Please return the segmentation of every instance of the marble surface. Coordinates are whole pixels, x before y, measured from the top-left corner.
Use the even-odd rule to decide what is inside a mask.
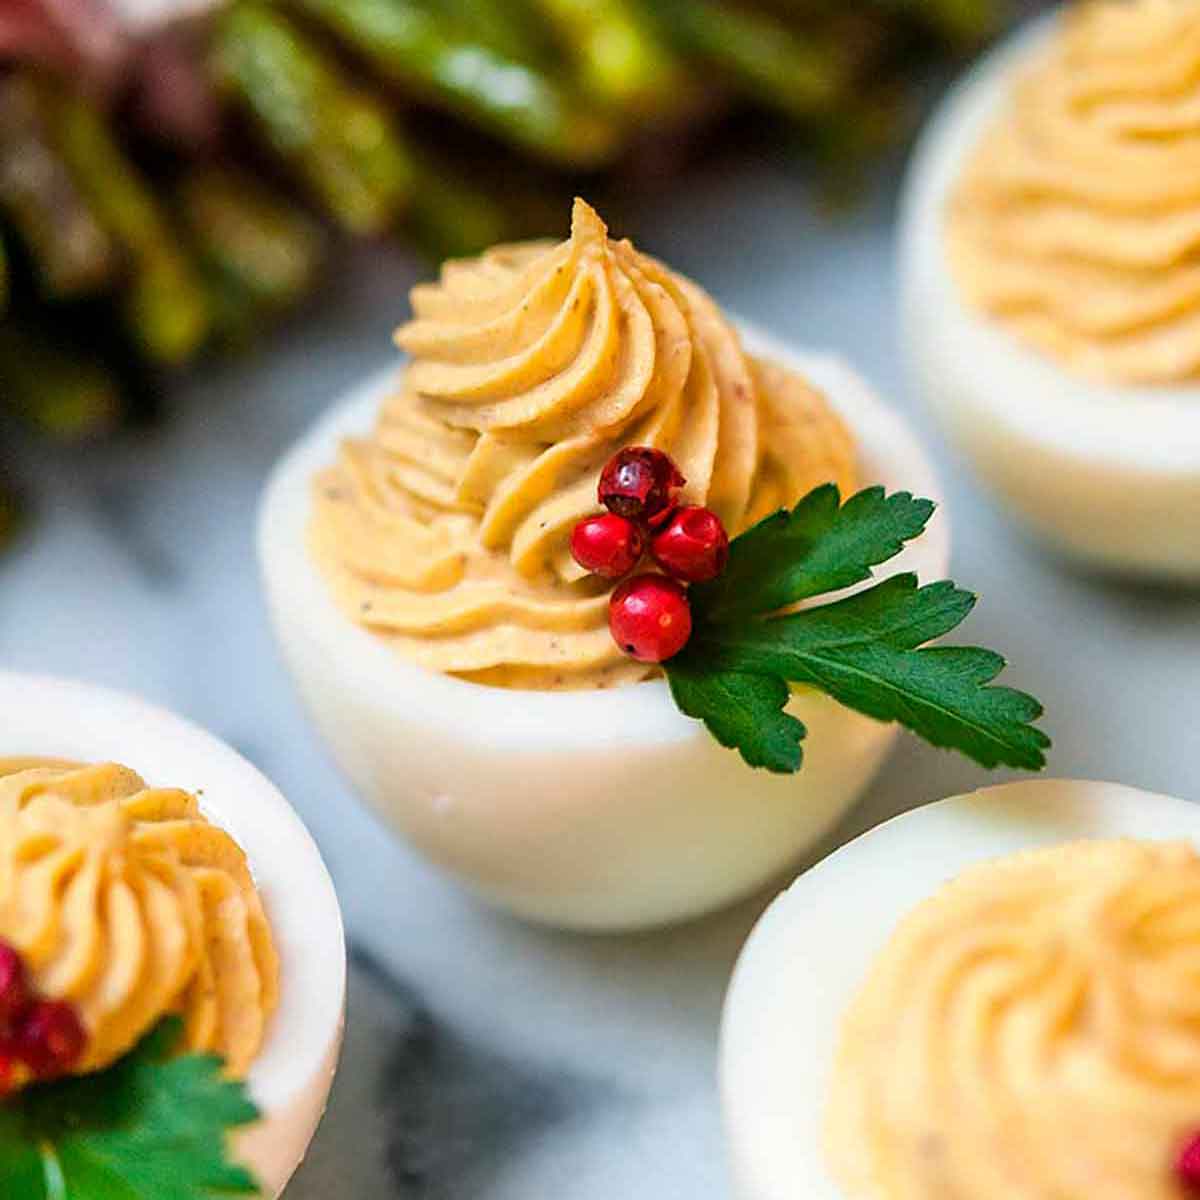
[[[30,460],[45,502],[37,534],[0,562],[0,665],[74,675],[139,692],[197,720],[234,744],[276,780],[306,819],[329,859],[357,950],[347,1051],[330,1114],[289,1200],[342,1196],[423,1200],[602,1200],[626,1193],[642,1200],[718,1200],[726,1195],[713,1067],[720,1000],[738,948],[767,896],[698,925],[638,938],[575,938],[532,930],[481,908],[411,856],[356,804],[307,726],[270,641],[257,583],[252,540],[257,491],[271,461],[341,390],[385,361],[416,268],[402,258],[372,252],[259,359],[219,367],[178,390],[178,416],[167,429],[103,455],[44,455]],[[893,311],[892,221],[895,172],[888,172],[863,210],[830,225],[792,168],[769,163],[736,178],[717,170],[694,179],[676,206],[642,214],[642,244],[702,281],[725,305],[797,344],[840,349],[925,430],[945,471],[956,538],[955,576],[983,593],[968,634],[1009,654],[1013,680],[1046,700],[1055,774],[1109,779],[1200,798],[1200,597],[1085,577],[1032,548],[977,489],[924,420],[903,379]],[[908,807],[981,784],[986,776],[966,762],[904,740],[883,775],[831,844]]]

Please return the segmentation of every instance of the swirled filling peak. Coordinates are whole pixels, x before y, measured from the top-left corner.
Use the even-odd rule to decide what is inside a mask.
[[[150,788],[133,772],[118,765],[36,765],[0,762],[0,937],[23,955],[37,994],[73,1003],[86,1028],[89,1043],[77,1071],[98,1071],[122,1056],[165,1015],[182,1014],[187,1048],[221,1055],[232,1075],[243,1075],[262,1046],[268,1021],[278,1002],[279,968],[271,932],[243,852],[229,835],[207,822],[190,792]]]
[[[569,537],[577,521],[598,510],[597,483],[602,467],[622,445],[650,445],[670,454],[688,479],[683,501],[711,506],[733,533],[830,479],[850,492],[856,480],[851,437],[823,397],[793,372],[745,354],[736,331],[702,289],[623,241],[613,241],[596,212],[578,200],[567,241],[498,247],[475,260],[446,263],[438,282],[413,289],[413,319],[398,331],[397,342],[411,357],[370,438],[346,440],[336,463],[316,478],[310,536],[313,553],[342,610],[417,664],[496,685],[539,688],[606,686],[639,678],[647,669],[622,658],[607,629],[608,586],[584,575],[569,554]]]
[[[1060,362],[1080,373],[1117,383],[1171,385],[1200,378],[1200,0],[1091,0],[1066,14],[1051,46],[1023,77],[997,125],[983,138],[951,200],[948,227],[949,256],[959,283],[969,301]]]
[[[1171,1169],[1177,1152],[1200,1128],[1200,858],[1189,845],[1115,841],[1060,845],[972,868],[917,908],[896,930],[874,964],[845,1021],[835,1072],[829,1129],[833,1166],[848,1196],[873,1200],[1000,1200],[1181,1200],[1183,1192]]]

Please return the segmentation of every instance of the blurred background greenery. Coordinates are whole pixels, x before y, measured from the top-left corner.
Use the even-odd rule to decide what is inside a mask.
[[[152,32],[131,33],[107,0],[3,0],[0,23],[0,544],[18,527],[22,441],[31,436],[87,445],[160,416],[173,378],[215,353],[247,352],[263,329],[314,292],[343,238],[399,237],[434,261],[508,239],[559,231],[571,192],[581,190],[619,220],[623,200],[670,184],[699,156],[735,141],[744,152],[808,154],[824,170],[832,195],[844,194],[865,162],[907,135],[936,71],[975,49],[1004,16],[1004,0],[306,0],[237,0]]]

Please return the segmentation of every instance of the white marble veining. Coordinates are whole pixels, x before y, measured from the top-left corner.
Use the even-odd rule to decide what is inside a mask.
[[[713,1078],[717,1018],[730,966],[764,899],[712,920],[665,934],[623,939],[575,938],[531,930],[482,909],[413,858],[358,806],[314,739],[270,643],[255,571],[252,538],[258,487],[272,459],[344,388],[388,359],[390,330],[402,317],[414,266],[374,252],[303,321],[295,323],[260,359],[217,367],[177,392],[178,415],[168,429],[109,453],[44,455],[27,463],[45,499],[37,532],[0,563],[0,665],[79,676],[142,693],[200,722],[241,749],[281,786],[318,838],[339,887],[351,935],[380,970],[357,975],[347,1057],[330,1121],[288,1197],[391,1196],[429,1200],[608,1200],[623,1193],[644,1200],[718,1200],[727,1195]],[[955,577],[983,594],[966,634],[1009,654],[1013,682],[1039,694],[1048,707],[1055,773],[1108,779],[1200,798],[1200,598],[1082,577],[1025,543],[934,440],[955,512]],[[850,219],[829,225],[788,168],[767,166],[736,179],[715,171],[692,181],[674,205],[643,214],[638,233],[644,245],[703,282],[723,303],[783,338],[841,352],[929,431],[902,379],[893,313],[890,187]],[[905,740],[867,799],[838,835],[840,839],[896,811],[976,785],[986,777],[971,764]],[[378,982],[381,971],[402,985],[399,998]]]

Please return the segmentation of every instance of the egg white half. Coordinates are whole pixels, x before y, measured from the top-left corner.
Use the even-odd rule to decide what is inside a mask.
[[[971,866],[1034,847],[1088,839],[1189,840],[1200,846],[1200,805],[1115,784],[1031,779],[945,800],[898,817],[851,842],[799,878],[761,918],[739,959],[726,1001],[721,1042],[721,1091],[736,1200],[848,1200],[828,1174],[823,1147],[825,1111],[842,1017],[876,957],[901,919],[941,886]]]
[[[259,552],[269,608],[287,663],[314,720],[359,793],[422,853],[483,896],[532,920],[585,929],[626,929],[659,925],[698,915],[750,893],[787,868],[852,805],[875,773],[896,732],[809,691],[795,695],[791,709],[808,725],[804,769],[794,778],[753,771],[675,708],[663,680],[604,691],[546,692],[502,690],[422,670],[401,660],[382,640],[352,623],[336,607],[308,552],[306,536],[314,474],[334,459],[342,436],[370,431],[380,403],[396,382],[391,370],[339,403],[279,464],[266,490],[260,515]],[[795,367],[826,393],[859,440],[864,479],[939,499],[942,493],[929,463],[909,428],[849,368],[826,356],[798,354],[744,329],[747,349]],[[940,510],[926,534],[886,567],[889,571],[915,570],[927,581],[945,576],[949,553],[948,519]]]
[[[1015,80],[1055,34],[1057,22],[1054,15],[1031,23],[981,62],[948,97],[918,145],[906,186],[899,235],[904,350],[923,396],[969,458],[977,473],[1037,535],[1060,549],[1104,568],[1195,580],[1200,577],[1200,388],[1111,387],[1071,373],[1020,341],[1003,326],[967,307],[950,272],[946,252],[945,219],[947,200],[983,134],[1007,104]]]
[[[203,812],[243,847],[263,899],[281,960],[281,1002],[269,1025],[267,1039],[247,1078],[248,1089],[263,1119],[235,1136],[235,1155],[255,1173],[267,1196],[278,1197],[303,1158],[325,1108],[340,1050],[345,1012],[346,954],[340,911],[334,888],[315,844],[289,803],[263,775],[226,745],[185,720],[130,696],[65,679],[0,672],[0,758],[32,756],[90,763],[113,761],[132,768],[153,786],[182,788],[198,794]]]

